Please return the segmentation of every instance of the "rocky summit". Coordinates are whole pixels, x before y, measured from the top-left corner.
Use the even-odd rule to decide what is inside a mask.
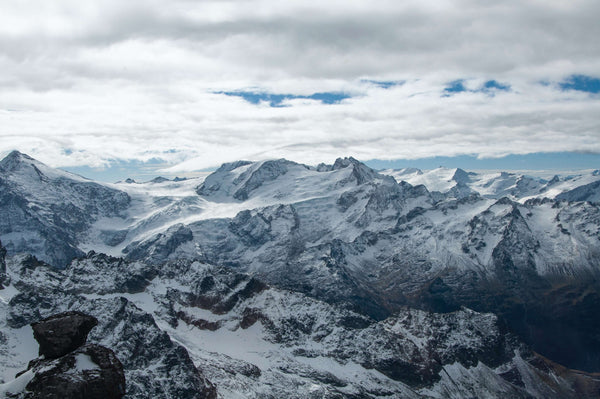
[[[0,163],[0,215],[0,359],[4,388],[38,351],[32,336],[45,340],[56,352],[40,348],[45,360],[61,368],[63,359],[92,344],[111,348],[123,365],[126,398],[378,398],[557,398],[600,397],[597,374],[600,370],[600,321],[600,205],[596,197],[600,174],[595,171],[555,176],[550,180],[507,172],[481,173],[455,169],[376,171],[353,158],[340,158],[331,165],[309,166],[285,160],[226,163],[205,179],[157,179],[144,183],[100,184],[48,167],[24,154],[13,153]],[[37,323],[47,318],[63,327],[47,329],[72,337],[48,339]],[[55,315],[68,313],[71,324],[63,324]]]

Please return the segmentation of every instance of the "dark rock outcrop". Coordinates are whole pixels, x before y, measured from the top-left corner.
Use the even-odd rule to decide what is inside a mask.
[[[34,337],[40,345],[39,354],[44,356],[48,359],[55,359],[65,355],[73,351],[81,346],[86,342],[87,336],[91,329],[98,324],[98,320],[94,317],[76,311],[72,311],[51,316],[31,325],[34,333]]]
[[[88,334],[88,342],[96,343],[111,349],[122,363],[126,382],[127,399],[161,398],[170,399],[215,399],[217,394],[215,387],[201,370],[197,368],[185,348],[170,339],[168,333],[159,328],[153,317],[122,296],[112,294],[133,292],[146,285],[132,286],[129,282],[150,278],[154,268],[141,263],[132,263],[105,255],[91,253],[86,257],[75,261],[65,269],[58,270],[50,267],[38,267],[33,270],[24,265],[15,266],[13,284],[20,292],[11,299],[7,319],[8,328],[21,328],[49,316],[70,309],[79,311],[98,318],[98,325]],[[6,359],[2,355],[2,342],[0,337],[0,371]],[[82,293],[90,294],[97,298],[87,299]],[[173,266],[164,269],[180,271]],[[187,262],[188,268],[192,262]]]
[[[5,263],[6,250],[2,245],[1,241],[0,243],[0,289],[3,289],[7,279],[6,272],[6,261]]]
[[[122,365],[112,350],[96,344],[87,344],[66,355],[52,360],[35,360],[31,362],[29,371],[35,374],[26,387],[27,392],[23,397],[27,399],[57,399],[74,398],[97,399],[120,399],[125,393],[125,379]]]
[[[54,315],[32,324],[34,337],[40,344],[40,357],[29,362],[27,370],[18,373],[15,381],[22,380],[12,386],[21,388],[5,391],[5,395],[10,398],[30,399],[120,399],[126,394],[126,384],[123,366],[113,351],[101,345],[85,343],[89,332],[99,321],[95,318],[81,312],[71,311]]]

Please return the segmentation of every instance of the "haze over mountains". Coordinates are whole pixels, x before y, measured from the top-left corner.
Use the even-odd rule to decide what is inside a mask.
[[[331,165],[308,166],[285,160],[227,163],[204,179],[171,180],[158,179],[145,183],[99,183],[47,166],[15,150],[0,162],[0,239],[8,254],[1,295],[4,365],[8,371],[20,368],[19,348],[27,346],[20,334],[37,317],[68,309],[88,310],[102,322],[95,339],[122,354],[131,397],[143,397],[142,385],[149,383],[153,392],[166,397],[208,397],[213,383],[219,397],[459,397],[488,395],[492,397],[596,397],[600,392],[592,377],[563,368],[600,372],[600,322],[596,316],[600,310],[600,172],[590,171],[544,179],[510,173],[475,173],[457,169],[375,171],[353,158],[339,158]],[[179,356],[178,377],[163,389],[150,382],[175,364],[173,356]],[[147,328],[171,344],[164,351],[134,330]],[[151,351],[140,354],[120,341],[138,340]],[[126,318],[133,330],[110,331]],[[185,394],[176,391],[175,382],[188,388]]]

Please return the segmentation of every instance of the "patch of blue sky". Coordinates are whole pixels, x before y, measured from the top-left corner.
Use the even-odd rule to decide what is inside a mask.
[[[165,161],[157,158],[153,158],[145,162],[134,160],[117,160],[111,161],[109,165],[105,167],[101,167],[77,166],[60,168],[62,169],[96,181],[112,183],[119,181],[124,181],[129,178],[133,179],[137,182],[143,182],[151,180],[156,177],[160,176],[172,179],[176,177],[193,177],[195,173],[166,174],[157,170],[170,166]]]
[[[448,83],[444,90],[443,97],[448,97],[457,93],[466,92],[476,93],[479,92],[486,93],[493,96],[496,91],[510,91],[511,87],[509,84],[499,82],[495,80],[489,80],[483,83],[479,88],[475,89],[468,89],[465,84],[465,80],[459,79]]]
[[[338,92],[324,92],[320,93],[315,93],[309,96],[298,96],[295,98],[304,98],[309,99],[318,100],[325,104],[333,104],[338,103],[345,99],[351,98],[352,96],[346,93]]]
[[[468,91],[467,90],[464,84],[464,80],[457,80],[450,82],[447,87],[444,88],[444,90],[445,96],[449,96],[455,93],[459,93],[461,92]]]
[[[511,87],[511,86],[507,84],[501,83],[495,80],[487,80],[483,85],[481,90],[486,91],[490,90],[494,90],[509,91]]]
[[[573,90],[596,94],[600,92],[600,79],[594,77],[583,75],[571,75],[566,79],[558,84],[562,91]]]
[[[359,82],[376,86],[383,89],[388,89],[396,86],[400,86],[404,84],[406,82],[404,81],[390,81],[378,80],[364,79]]]
[[[246,101],[253,104],[258,104],[262,102],[267,102],[272,107],[281,107],[286,106],[283,101],[294,99],[310,99],[319,101],[324,104],[335,104],[352,97],[350,94],[342,92],[320,92],[309,95],[279,94],[255,91],[231,91],[227,92],[215,92],[218,94],[223,94],[229,96],[234,96],[243,98]]]
[[[412,167],[423,169],[433,169],[438,167],[457,168],[468,170],[555,170],[600,169],[600,154],[569,152],[558,152],[542,153],[536,153],[520,155],[514,154],[499,158],[479,158],[473,155],[465,155],[450,157],[440,156],[410,160],[400,159],[391,161],[377,160],[370,160],[364,163],[375,169],[398,169]]]

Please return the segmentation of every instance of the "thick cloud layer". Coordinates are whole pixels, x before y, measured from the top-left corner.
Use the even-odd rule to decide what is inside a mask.
[[[329,161],[343,154],[365,159],[389,159],[472,154],[488,158],[514,153],[565,151],[600,152],[600,97],[591,90],[568,83],[577,75],[596,83],[600,69],[600,24],[596,23],[600,8],[598,1],[390,1],[212,1],[54,1],[10,0],[0,4],[0,154],[17,148],[55,166],[105,165],[112,159],[145,161],[156,157],[173,164],[172,171],[183,171],[214,166],[235,159],[289,158],[310,163]],[[341,101],[325,101],[314,93],[344,93]],[[454,82],[461,82],[460,90],[447,90]],[[276,97],[279,102],[247,100]]]

